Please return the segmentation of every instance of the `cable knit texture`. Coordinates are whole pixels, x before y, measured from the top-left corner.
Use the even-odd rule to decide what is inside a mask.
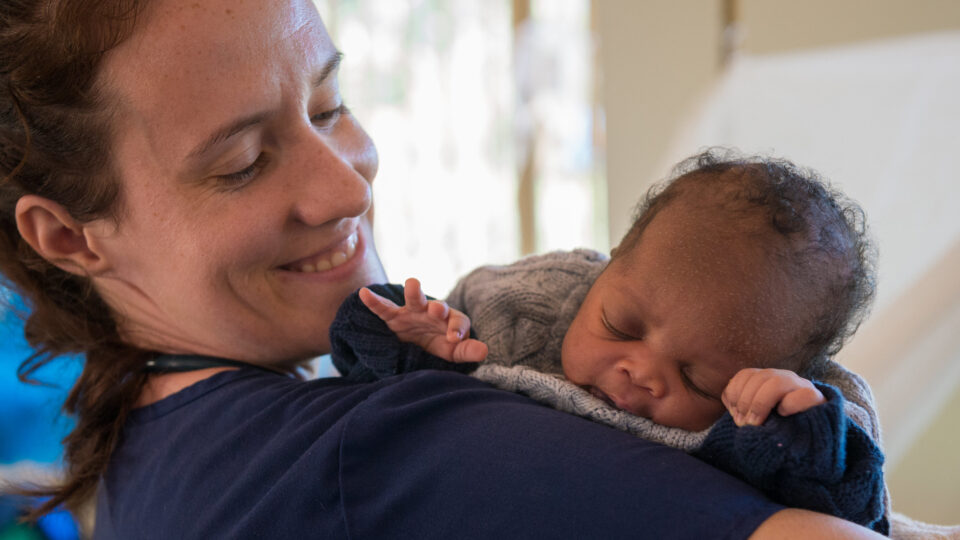
[[[780,416],[775,412],[760,426],[737,427],[728,412],[713,426],[702,447],[692,454],[741,478],[783,504],[832,514],[863,525],[883,534],[889,534],[889,523],[884,513],[883,497],[882,452],[865,431],[847,418],[843,410],[844,399],[836,388],[822,383],[814,383],[827,399],[826,403],[787,417]]]
[[[889,505],[881,470],[882,454],[878,446],[879,430],[873,398],[868,385],[861,378],[826,358],[816,363],[805,376],[837,387],[830,405],[786,418],[775,417],[756,430],[737,428],[727,414],[711,428],[698,433],[667,427],[610,406],[563,378],[559,355],[563,338],[591,286],[609,262],[605,255],[584,249],[524,258],[510,265],[481,267],[460,280],[446,301],[472,318],[472,335],[489,345],[489,357],[473,375],[502,389],[523,393],[548,405],[696,455],[744,479],[768,493],[773,499],[792,505],[826,511],[887,533]],[[446,363],[408,344],[401,344],[381,320],[364,308],[355,294],[344,303],[331,330],[335,366],[345,376],[367,380],[415,369],[439,368],[465,370],[465,366]],[[375,291],[402,305],[402,286],[375,286]]]
[[[476,377],[504,390],[521,393],[561,411],[577,415],[599,423],[605,424],[640,437],[689,452],[701,446],[708,434],[710,428],[697,432],[692,432],[677,428],[664,426],[647,419],[610,406],[584,390],[568,381],[561,375],[541,372],[525,366],[507,366],[496,364],[484,364],[472,374]]]

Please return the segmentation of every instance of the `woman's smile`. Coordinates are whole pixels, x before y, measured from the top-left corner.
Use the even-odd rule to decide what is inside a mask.
[[[343,265],[353,258],[359,252],[362,257],[363,249],[358,250],[359,234],[356,229],[345,239],[338,242],[332,247],[282,266],[281,270],[303,273],[316,273],[325,272]]]

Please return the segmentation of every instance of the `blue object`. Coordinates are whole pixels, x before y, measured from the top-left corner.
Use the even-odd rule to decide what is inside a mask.
[[[80,536],[79,529],[69,512],[62,510],[51,512],[34,523],[26,522],[20,522],[24,507],[24,499],[13,496],[1,495],[0,500],[0,540],[12,539],[23,540],[27,539],[48,540],[79,540]]]
[[[37,522],[37,526],[49,540],[78,540],[80,536],[76,523],[68,511],[59,510],[46,515]]]
[[[49,384],[48,386],[26,384],[19,381],[16,374],[19,364],[31,354],[31,350],[23,338],[23,324],[17,314],[5,307],[9,302],[16,310],[24,309],[18,298],[0,298],[5,301],[0,306],[0,411],[4,411],[0,418],[0,464],[8,464],[26,460],[45,464],[58,462],[62,454],[60,441],[72,429],[73,421],[61,414],[60,410],[63,402],[82,368],[82,362],[76,358],[60,359],[36,372],[33,378]],[[9,296],[8,292],[0,287],[0,297]]]

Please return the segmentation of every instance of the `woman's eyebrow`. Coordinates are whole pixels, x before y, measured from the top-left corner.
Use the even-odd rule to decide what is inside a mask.
[[[313,87],[315,88],[321,86],[331,73],[337,70],[343,58],[343,53],[336,50],[326,62],[320,72],[313,80]]]
[[[188,160],[196,158],[222,142],[252,126],[263,122],[269,114],[266,110],[239,119],[219,128],[192,150],[187,156]],[[341,52],[335,51],[324,64],[317,76],[311,81],[314,88],[321,86],[331,74],[337,70],[343,57]]]
[[[222,142],[253,125],[261,123],[265,120],[269,113],[265,110],[251,115],[238,119],[218,129],[190,152],[187,157],[188,160],[196,158],[205,153],[213,147]]]

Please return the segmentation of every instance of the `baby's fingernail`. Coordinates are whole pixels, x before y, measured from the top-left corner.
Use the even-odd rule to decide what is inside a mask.
[[[759,425],[759,416],[755,413],[752,412],[747,415],[746,422],[746,424],[751,425],[755,425],[753,426]]]

